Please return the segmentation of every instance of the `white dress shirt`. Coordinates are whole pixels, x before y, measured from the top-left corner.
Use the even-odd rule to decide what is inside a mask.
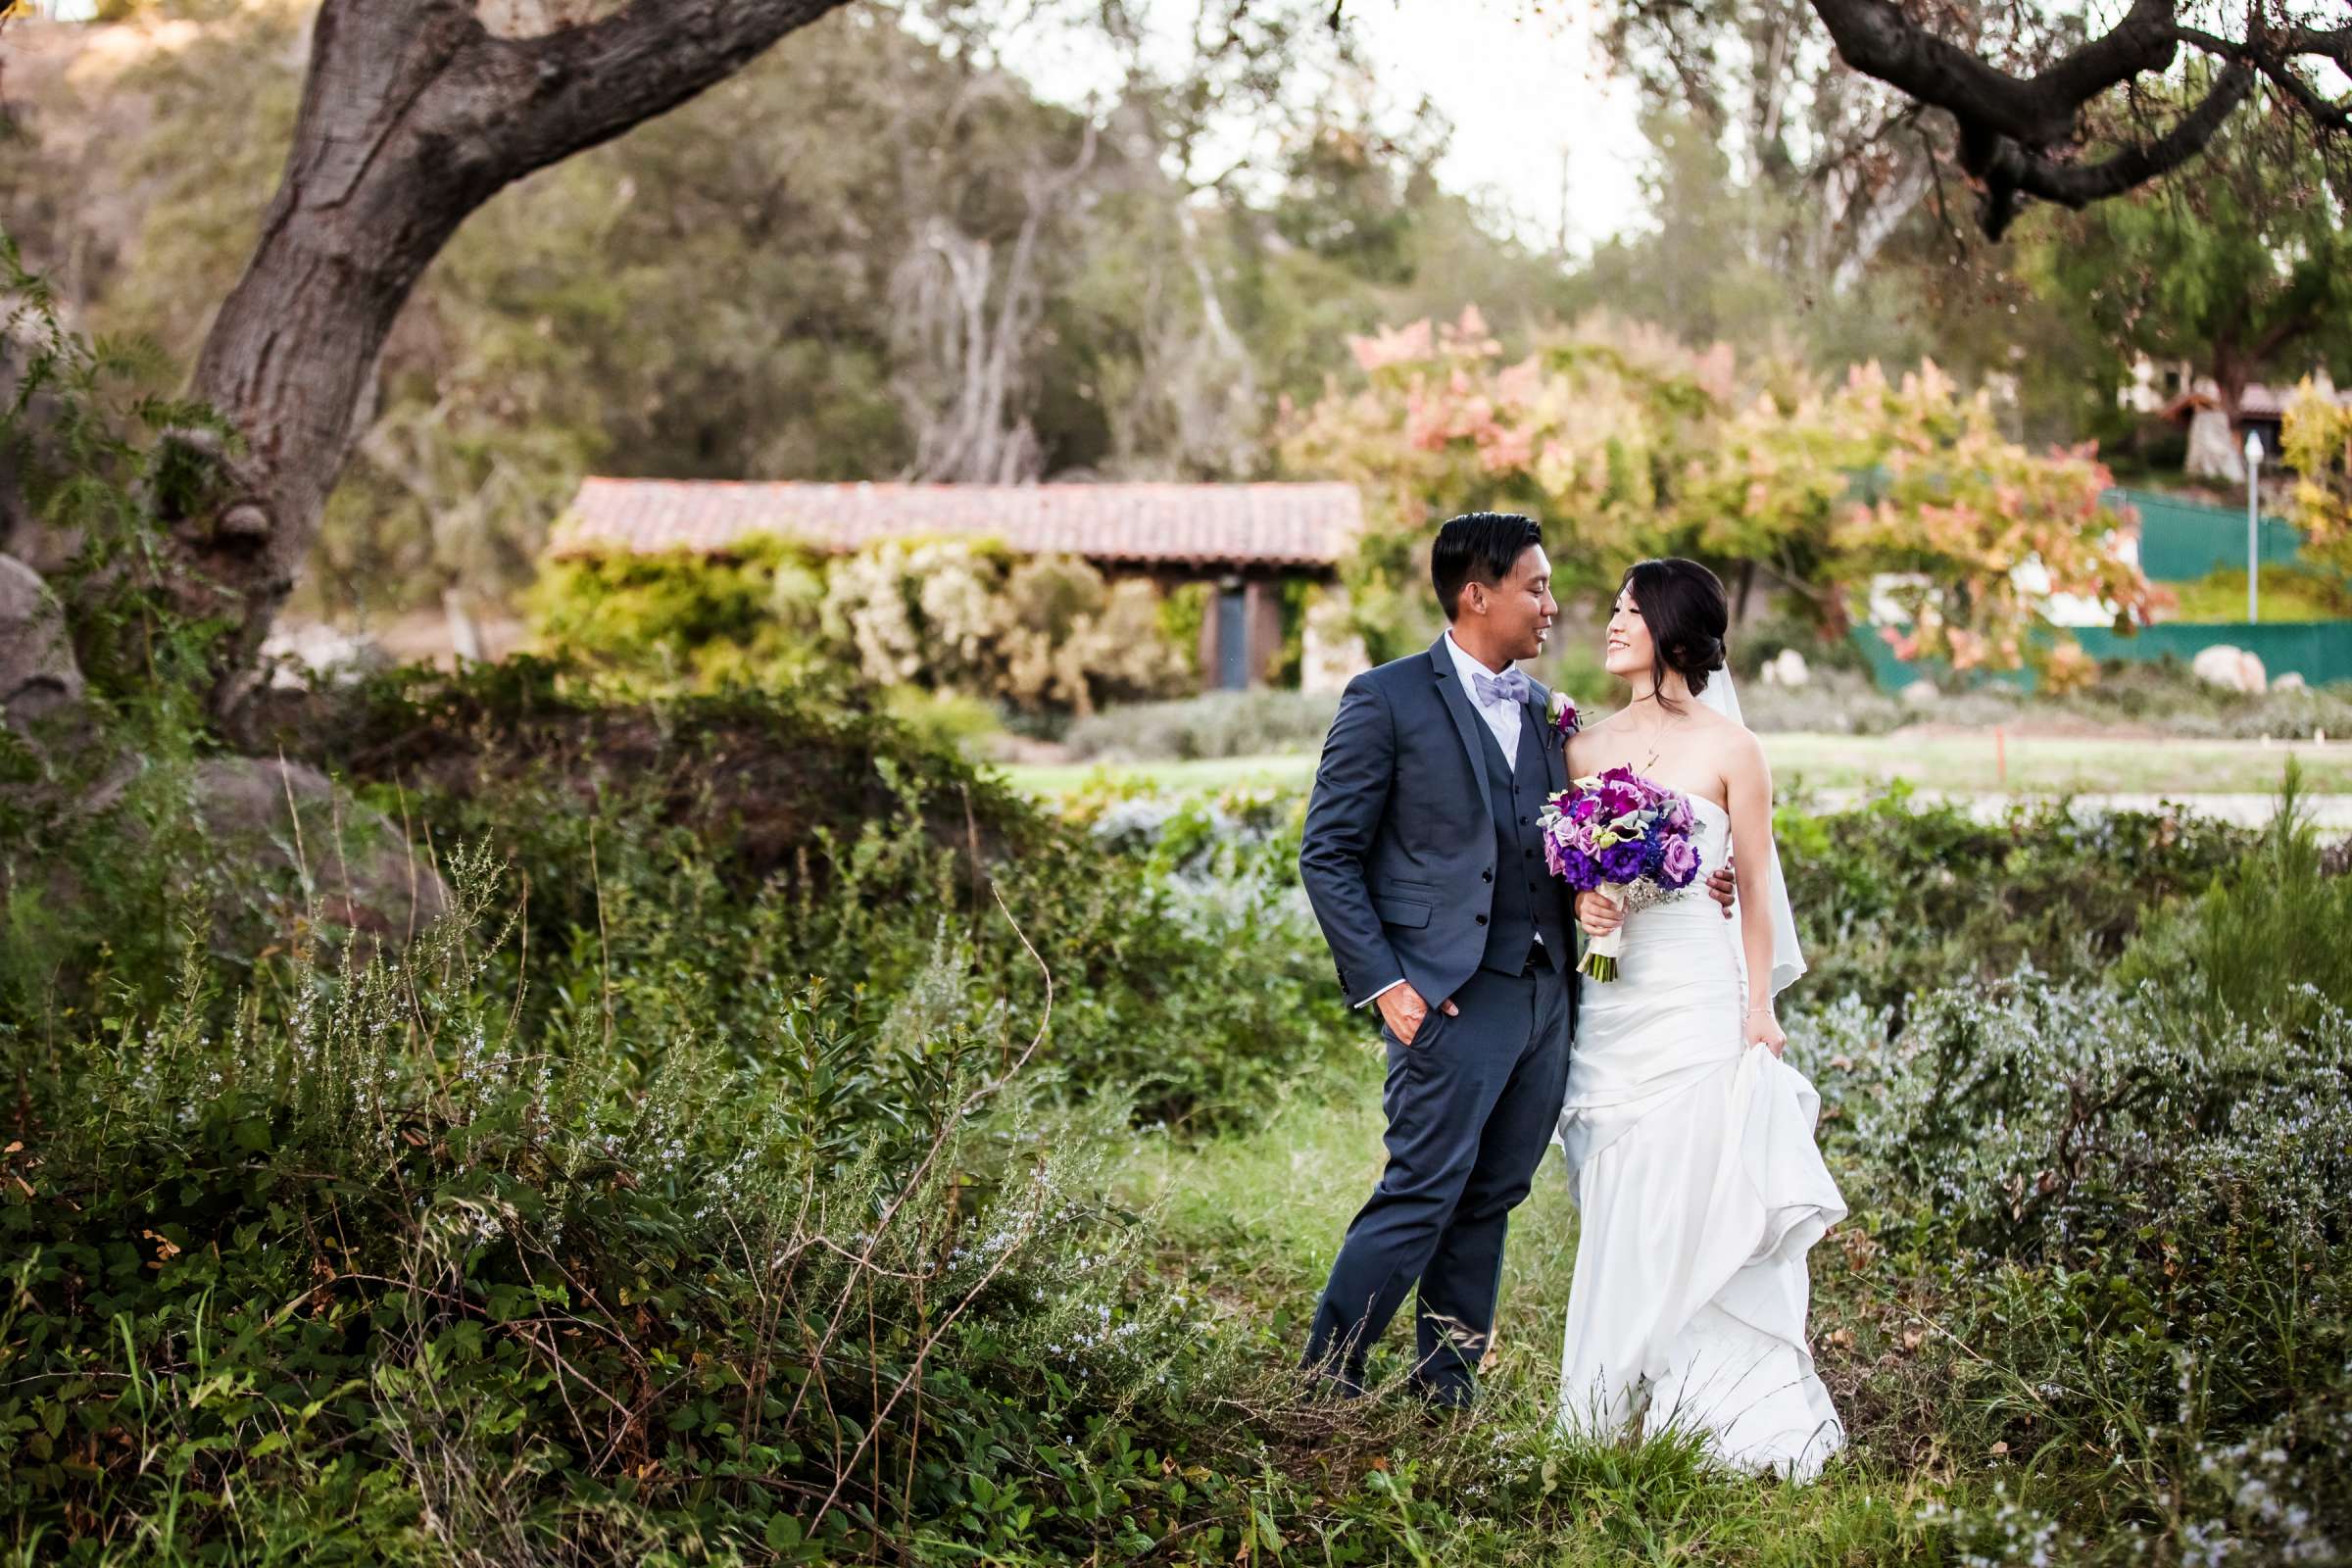
[[[1495,738],[1508,769],[1514,771],[1523,718],[1523,703],[1502,700],[1482,704],[1474,674],[1494,678],[1502,672],[1492,670],[1460,647],[1448,629],[1441,639],[1452,661],[1464,694]],[[1381,996],[1405,982],[1401,976],[1368,998],[1362,1005],[1375,1005]]]
[[[1451,657],[1464,692],[1496,739],[1508,770],[1514,771],[1525,704],[1502,700],[1481,704],[1475,674],[1496,679],[1500,672],[1492,670],[1461,648],[1448,629],[1442,638]]]

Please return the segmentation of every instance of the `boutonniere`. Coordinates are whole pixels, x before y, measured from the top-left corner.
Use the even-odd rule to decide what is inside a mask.
[[[1580,728],[1581,719],[1576,704],[1565,692],[1555,689],[1548,694],[1546,705],[1546,720],[1562,744]]]

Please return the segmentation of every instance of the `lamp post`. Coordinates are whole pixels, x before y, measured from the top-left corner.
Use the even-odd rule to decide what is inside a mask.
[[[2259,548],[2258,472],[2264,450],[2259,432],[2249,429],[2245,437],[2244,450],[2248,479],[2247,527],[2248,575],[2247,606],[2249,622],[2258,622]]]

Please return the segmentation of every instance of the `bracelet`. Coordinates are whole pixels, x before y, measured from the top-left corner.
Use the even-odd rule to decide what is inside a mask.
[[[1748,1008],[1745,1015],[1750,1017],[1760,1014],[1769,1016],[1773,1014],[1774,1008],[1768,1004],[1763,1006]]]

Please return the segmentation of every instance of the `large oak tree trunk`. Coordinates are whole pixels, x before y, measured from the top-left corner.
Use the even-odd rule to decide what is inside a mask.
[[[743,67],[782,35],[841,6],[846,0],[634,0],[608,18],[529,38],[496,36],[460,0],[326,0],[318,17],[287,168],[244,275],[223,305],[199,356],[193,390],[225,416],[244,447],[220,459],[220,483],[204,506],[173,521],[172,589],[182,612],[221,621],[213,706],[223,713],[243,696],[260,643],[315,541],[325,502],[357,434],[353,423],[387,333],[421,273],[466,217],[508,183],[668,110]]]

